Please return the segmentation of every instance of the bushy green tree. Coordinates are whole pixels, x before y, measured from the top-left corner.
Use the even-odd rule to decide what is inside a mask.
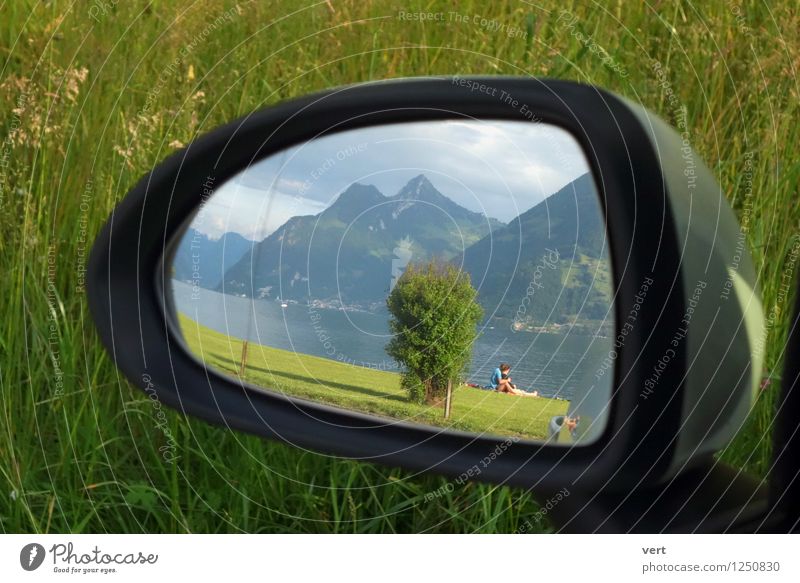
[[[468,274],[447,263],[434,261],[421,265],[409,265],[388,297],[387,304],[391,317],[389,324],[393,337],[387,346],[387,353],[404,367],[402,385],[409,393],[411,400],[435,405],[441,403],[446,395],[448,380],[457,386],[471,358],[471,349],[477,333],[476,327],[484,313],[477,301],[477,292],[472,285]]]

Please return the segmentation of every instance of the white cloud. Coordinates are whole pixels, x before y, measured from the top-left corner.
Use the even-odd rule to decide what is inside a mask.
[[[589,170],[584,155],[575,139],[562,129],[546,124],[489,120],[458,120],[385,125],[338,133],[286,150],[254,164],[232,181],[223,185],[209,200],[208,210],[219,214],[213,221],[205,221],[202,230],[217,238],[228,231],[235,231],[249,238],[261,239],[275,230],[293,216],[319,213],[353,182],[373,184],[385,195],[392,196],[412,177],[424,173],[443,194],[467,208],[507,222]]]
[[[261,240],[276,230],[293,216],[317,214],[325,209],[328,205],[324,203],[303,197],[290,195],[276,190],[271,192],[242,185],[235,182],[228,182],[218,189],[208,200],[202,221],[198,221],[191,226],[213,239],[217,239],[228,232],[236,232],[251,240]]]

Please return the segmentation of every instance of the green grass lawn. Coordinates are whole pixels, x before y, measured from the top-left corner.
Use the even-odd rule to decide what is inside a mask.
[[[555,77],[596,84],[644,104],[674,125],[684,108],[689,141],[710,167],[743,224],[767,310],[776,315],[768,331],[764,375],[772,378],[737,436],[720,457],[756,475],[764,475],[772,462],[770,442],[794,287],[786,296],[781,288],[800,221],[800,141],[798,71],[800,67],[800,17],[794,0],[735,2],[619,2],[401,0],[263,1],[226,0],[119,2],[105,12],[89,12],[91,6],[111,3],[17,0],[4,2],[0,19],[0,481],[0,532],[515,532],[530,519],[532,532],[550,529],[528,491],[470,482],[428,503],[425,495],[445,485],[445,478],[334,458],[214,427],[167,410],[166,426],[176,443],[178,461],[167,464],[160,450],[166,439],[150,398],[120,375],[99,342],[87,309],[83,274],[88,248],[113,208],[143,174],[193,136],[269,104],[333,86],[378,79],[424,75],[516,75]],[[475,23],[411,22],[397,18],[399,11],[459,13],[517,27],[523,34],[509,35]]]
[[[251,384],[298,397],[391,418],[485,434],[541,440],[547,437],[547,425],[552,417],[566,413],[568,402],[563,400],[513,396],[461,386],[454,391],[451,418],[445,421],[442,407],[431,407],[410,402],[400,387],[400,377],[397,373],[370,369],[323,358],[250,343],[248,349],[244,380]],[[210,368],[239,378],[243,341],[209,329],[181,314],[179,320],[182,334],[192,353]]]

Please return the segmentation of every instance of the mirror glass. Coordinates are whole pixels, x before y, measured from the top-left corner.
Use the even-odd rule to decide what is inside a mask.
[[[379,423],[411,422],[481,434],[568,444],[588,444],[603,431],[612,385],[615,331],[612,280],[603,208],[587,161],[577,141],[565,130],[543,123],[490,120],[450,120],[381,125],[329,134],[262,159],[221,185],[207,178],[201,207],[175,243],[169,270],[174,317],[186,348],[209,368],[256,387],[376,416]]]

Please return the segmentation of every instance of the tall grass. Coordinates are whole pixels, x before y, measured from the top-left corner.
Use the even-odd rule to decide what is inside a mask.
[[[119,2],[107,12],[91,2],[5,0],[0,6],[0,138],[0,287],[0,523],[3,532],[271,532],[512,532],[538,511],[529,494],[504,487],[470,484],[426,503],[424,495],[446,484],[443,479],[341,460],[219,429],[168,413],[168,427],[180,451],[177,463],[165,464],[159,449],[164,439],[150,401],[121,378],[99,344],[88,315],[81,280],[84,252],[111,210],[141,174],[197,134],[269,103],[336,85],[391,77],[442,74],[506,74],[562,77],[600,85],[639,101],[673,122],[676,112],[651,65],[658,61],[686,113],[692,143],[714,171],[741,218],[747,218],[747,238],[757,266],[766,308],[778,314],[768,338],[765,375],[774,379],[761,394],[745,427],[721,457],[761,476],[769,468],[772,421],[791,301],[780,293],[799,219],[798,84],[800,18],[791,1],[730,3],[655,2],[651,4],[543,2],[408,1],[402,12],[444,12],[445,22],[410,22],[399,16],[397,1],[259,2]],[[494,30],[491,21],[519,28],[517,34]],[[752,160],[752,196],[742,169]]]

